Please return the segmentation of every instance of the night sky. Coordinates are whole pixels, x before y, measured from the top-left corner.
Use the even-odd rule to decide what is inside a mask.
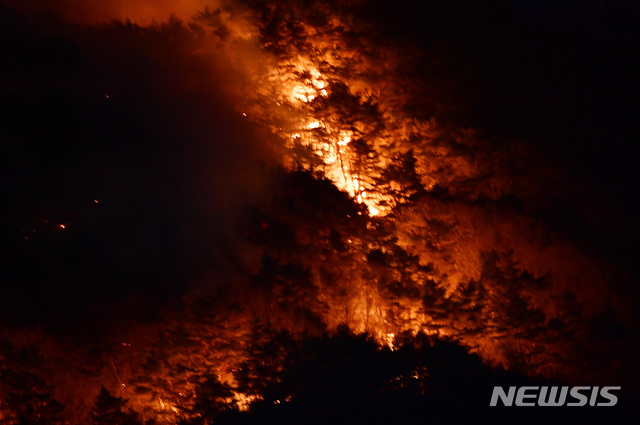
[[[195,310],[186,299],[219,295],[223,288],[243,288],[269,268],[263,252],[281,256],[281,265],[298,257],[288,238],[306,226],[321,228],[334,212],[328,205],[346,205],[335,188],[282,176],[283,141],[294,109],[266,107],[240,87],[268,66],[264,57],[243,58],[250,48],[234,37],[245,21],[274,19],[260,1],[215,2],[231,14],[211,15],[225,25],[214,44],[191,19],[206,1],[106,3],[100,7],[68,0],[51,7],[44,0],[27,6],[8,0],[0,2],[0,158],[1,164],[0,337],[14,342],[35,329],[63,346],[89,347],[125,328],[159,327]],[[593,377],[581,369],[558,377],[583,376],[605,385],[629,384],[629,394],[640,394],[630,386],[638,376],[638,299],[637,243],[640,233],[636,184],[638,88],[638,6],[626,1],[502,1],[481,5],[469,0],[388,3],[375,0],[348,3],[354,26],[341,34],[350,50],[366,49],[374,65],[366,71],[377,88],[390,87],[391,97],[402,96],[394,110],[415,120],[435,120],[445,129],[474,129],[478,142],[449,143],[445,148],[488,170],[484,175],[454,174],[410,201],[427,204],[429,213],[456,216],[455,225],[485,228],[513,220],[514,231],[495,226],[497,244],[535,228],[537,248],[515,248],[515,257],[539,279],[555,251],[567,265],[561,285],[550,279],[555,296],[567,288],[583,306],[578,316],[586,325],[568,351],[586,350],[585,366],[607,362],[605,375]],[[263,43],[276,64],[304,31],[293,25],[277,27],[291,35],[281,45]],[[514,190],[496,200],[484,195],[483,182],[504,176]],[[415,213],[400,207],[375,229],[390,228]],[[349,86],[353,74],[336,72],[327,87]],[[412,83],[402,94],[384,80],[384,75]],[[299,197],[323,213],[307,214],[295,194],[302,187],[310,192]],[[331,242],[338,253],[346,230],[336,224]],[[371,45],[355,43],[365,24],[371,27]],[[390,264],[372,250],[364,256],[369,264]],[[394,63],[388,71],[374,68],[386,58]],[[268,41],[273,28],[265,24],[260,37]],[[618,359],[606,358],[607,347],[616,347]],[[327,102],[342,102],[335,87]],[[314,15],[308,20],[319,27],[326,22]],[[334,109],[348,116],[361,110]],[[328,108],[316,100],[314,112]],[[384,124],[374,134],[393,131]],[[553,264],[548,271],[551,275],[563,267]],[[576,281],[589,274],[592,281]]]

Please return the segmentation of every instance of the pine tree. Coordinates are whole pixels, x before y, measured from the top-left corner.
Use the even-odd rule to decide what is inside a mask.
[[[95,425],[142,425],[143,423],[137,414],[126,407],[128,400],[120,397],[116,397],[103,387],[99,393],[91,411],[91,416]]]
[[[203,381],[197,386],[196,393],[196,400],[191,412],[196,416],[187,423],[191,424],[211,424],[218,417],[226,411],[231,410],[231,405],[234,395],[230,388],[221,382],[216,375],[211,374],[205,377]]]

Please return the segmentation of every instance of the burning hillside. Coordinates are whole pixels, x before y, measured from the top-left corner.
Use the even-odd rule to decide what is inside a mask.
[[[469,416],[446,416],[447,396],[473,381],[530,383],[533,378],[611,385],[633,356],[638,324],[633,309],[635,289],[622,235],[635,234],[629,204],[594,176],[584,176],[548,153],[562,150],[517,113],[533,107],[512,93],[531,83],[508,84],[503,82],[538,74],[508,72],[529,67],[522,49],[552,32],[534,32],[506,5],[479,10],[469,2],[390,11],[382,2],[362,0],[342,2],[205,1],[108,3],[102,7],[68,0],[52,11],[40,4],[8,7],[3,38],[12,59],[2,64],[5,122],[0,129],[8,140],[5,179],[14,181],[4,196],[15,204],[1,215],[7,222],[7,282],[2,288],[0,367],[0,420],[9,423],[185,423],[296,422],[315,409],[324,421],[393,421],[385,407],[396,406],[407,421],[430,411],[434,419],[469,420]],[[501,104],[490,96],[514,103],[501,121],[478,105]],[[612,347],[621,353],[619,359],[606,359]],[[314,402],[327,396],[326,411]],[[472,406],[488,414],[483,400]],[[491,81],[501,75],[504,87]]]

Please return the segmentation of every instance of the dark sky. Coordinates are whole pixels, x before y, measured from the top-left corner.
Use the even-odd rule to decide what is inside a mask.
[[[86,318],[147,312],[124,311],[128,302],[142,308],[136,300],[145,299],[144,306],[182,294],[186,285],[211,274],[224,275],[226,266],[218,266],[219,257],[232,256],[225,244],[234,237],[237,209],[263,192],[262,166],[271,160],[242,116],[230,106],[219,89],[215,69],[184,52],[190,48],[183,30],[167,27],[150,30],[114,25],[98,29],[60,22],[55,16],[45,15],[27,19],[4,9],[1,14],[2,74],[0,93],[2,154],[2,277],[1,316],[11,322],[72,325]]]

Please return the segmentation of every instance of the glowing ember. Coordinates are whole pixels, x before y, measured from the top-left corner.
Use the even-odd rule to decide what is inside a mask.
[[[345,132],[341,132],[340,134],[340,138],[338,142],[338,145],[341,146],[345,146],[350,143],[352,139],[350,138],[352,137],[349,133]]]
[[[239,411],[248,411],[251,404],[255,401],[259,400],[259,397],[252,395],[246,395],[243,393],[237,392],[233,392],[234,397],[234,401]]]
[[[394,343],[395,339],[395,334],[393,333],[387,333],[385,337],[385,341],[388,347],[393,350],[394,349],[395,349]]]

